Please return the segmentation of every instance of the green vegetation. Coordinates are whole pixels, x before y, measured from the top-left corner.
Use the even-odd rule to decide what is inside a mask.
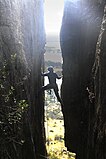
[[[21,70],[21,63],[18,64],[20,64],[18,67],[17,62],[19,60],[16,55],[17,54],[14,54],[9,57],[9,55],[8,54],[8,58],[4,55],[3,54],[0,58],[0,105],[0,148],[0,156],[2,156],[2,158],[13,158],[11,157],[14,153],[14,158],[20,157],[21,153],[21,150],[24,142],[23,131],[23,121],[24,113],[26,112],[28,105],[27,101],[25,97],[25,92],[23,82],[23,77],[19,73],[18,68],[19,66]]]

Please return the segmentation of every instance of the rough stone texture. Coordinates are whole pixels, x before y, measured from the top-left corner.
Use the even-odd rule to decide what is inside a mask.
[[[65,142],[67,149],[76,153],[78,159],[85,159],[87,158],[87,154],[89,147],[87,143],[90,141],[90,137],[94,134],[90,135],[89,125],[93,129],[92,118],[90,121],[90,115],[94,113],[94,103],[90,104],[90,101],[88,97],[87,87],[91,87],[91,94],[92,90],[91,81],[92,69],[95,58],[96,45],[98,38],[100,30],[100,26],[102,21],[105,1],[72,1],[68,0],[65,4],[65,7],[63,19],[61,31],[61,35],[60,39],[63,58],[63,76],[62,93],[64,105],[63,110],[65,126]],[[94,159],[98,158],[93,156],[88,157],[90,159]],[[94,148],[91,148],[93,153]],[[93,138],[92,141],[93,143]],[[89,141],[88,140],[89,137]]]
[[[106,7],[105,5],[104,14],[99,37],[97,42],[96,49],[95,60],[92,71],[93,78],[94,84],[94,89],[95,99],[92,111],[89,112],[89,130],[88,135],[89,133],[88,140],[88,150],[87,155],[88,153],[88,159],[92,158],[97,159],[102,158],[100,159],[105,159],[106,157],[106,106],[105,108],[106,102],[106,70],[105,72],[106,66]],[[90,108],[91,111],[91,105],[89,108]]]
[[[26,122],[28,128],[28,122],[29,122],[31,134],[27,133],[27,128],[24,133],[26,136],[26,141],[24,145],[25,153],[23,154],[23,158],[27,159],[32,158],[30,159],[37,158],[38,159],[45,158],[41,155],[46,156],[45,139],[44,129],[43,108],[43,101],[42,97],[35,98],[38,92],[41,87],[41,69],[43,58],[44,49],[45,41],[43,15],[43,5],[44,1],[42,0],[30,0],[32,1],[26,0],[0,0],[0,56],[5,55],[8,60],[12,56],[10,55],[16,54],[17,56],[23,64],[23,70],[28,70],[28,71],[31,75],[30,81],[26,82],[25,85],[26,93],[30,106],[29,117],[28,117]],[[23,73],[19,66],[17,66],[17,71]],[[15,73],[13,73],[13,77],[15,77]],[[28,75],[26,71],[27,77]],[[32,147],[30,146],[33,145]],[[18,61],[17,64],[18,65]]]

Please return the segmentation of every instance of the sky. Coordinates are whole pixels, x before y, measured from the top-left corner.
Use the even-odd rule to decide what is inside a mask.
[[[61,26],[61,24],[63,13],[64,4],[64,0],[45,0],[45,9],[44,7],[45,11],[44,10],[45,14],[45,30],[47,35],[51,34],[54,35],[59,35],[60,30]]]

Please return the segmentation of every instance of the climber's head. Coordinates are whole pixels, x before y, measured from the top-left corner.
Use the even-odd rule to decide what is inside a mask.
[[[54,70],[52,66],[50,66],[49,68],[48,66],[48,71],[51,72],[55,71]]]

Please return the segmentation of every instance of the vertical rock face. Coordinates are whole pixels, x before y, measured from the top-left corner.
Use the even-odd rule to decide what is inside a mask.
[[[92,112],[89,112],[90,116],[89,130],[88,145],[88,158],[93,158],[99,159],[100,158],[105,159],[106,157],[106,150],[105,152],[106,146],[106,106],[105,108],[106,102],[106,70],[105,72],[106,68],[106,6],[105,6],[103,19],[102,22],[101,28],[97,43],[96,48],[95,60],[94,63],[92,71],[93,71],[94,89],[95,98],[95,102],[93,106],[94,110],[92,115]],[[93,154],[93,157],[92,156]]]
[[[64,105],[63,110],[65,126],[65,143],[68,149],[69,150],[77,153],[78,159],[87,159],[87,153],[90,148],[90,144],[86,144],[90,142],[90,126],[93,130],[93,124],[90,120],[90,116],[94,111],[94,103],[90,104],[89,95],[86,89],[90,86],[91,88],[90,92],[92,95],[92,90],[93,86],[91,86],[90,82],[92,78],[92,69],[95,59],[96,46],[100,30],[100,28],[103,16],[103,12],[105,3],[105,1],[81,1],[79,0],[75,1],[67,0],[65,4],[64,14],[63,19],[60,38],[61,42],[61,46],[63,58],[63,76],[62,93]],[[88,158],[90,159],[98,158],[92,155]],[[93,153],[93,147],[92,150]],[[89,137],[89,142],[88,140]],[[92,141],[93,143],[93,138]]]
[[[28,114],[25,118],[23,128],[24,133],[25,137],[25,142],[23,148],[22,153],[19,153],[21,155],[14,155],[11,151],[6,155],[15,158],[23,158],[27,159],[32,158],[37,158],[42,159],[46,154],[44,129],[43,122],[44,122],[43,115],[43,101],[42,97],[36,97],[37,94],[41,87],[41,69],[43,58],[44,49],[45,41],[44,24],[43,19],[43,6],[44,0],[30,0],[32,1],[26,0],[0,0],[0,57],[8,60],[7,64],[10,65],[11,63],[11,77],[9,78],[11,85],[15,85],[15,83],[19,82],[20,77],[24,83],[25,94],[25,99],[27,99],[30,109]],[[13,67],[11,60],[12,57],[19,59],[15,63],[16,67]],[[17,145],[17,147],[13,147],[12,151],[16,153],[16,148],[18,153]],[[22,90],[17,89],[18,93],[22,94]],[[27,132],[27,128],[28,128],[30,132]],[[1,66],[2,61],[1,59],[0,64]],[[20,96],[21,100],[24,98]]]

